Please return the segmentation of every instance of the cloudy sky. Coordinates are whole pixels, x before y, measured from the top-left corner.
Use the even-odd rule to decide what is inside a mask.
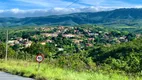
[[[52,15],[65,14],[79,12],[90,12],[103,11],[115,9],[122,8],[142,8],[142,1],[140,0],[0,0],[0,17],[30,17],[45,16]]]

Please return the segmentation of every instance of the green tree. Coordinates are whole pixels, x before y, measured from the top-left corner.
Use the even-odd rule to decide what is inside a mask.
[[[6,49],[6,48],[4,43],[0,43],[0,58],[4,58],[5,57]],[[15,51],[9,47],[8,50],[8,57],[11,58],[15,56]]]

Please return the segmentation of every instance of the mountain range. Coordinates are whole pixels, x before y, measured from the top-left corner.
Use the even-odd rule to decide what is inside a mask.
[[[10,26],[8,27],[19,26],[39,26],[46,25],[44,26],[49,25],[64,25],[68,26],[72,25],[89,24],[107,25],[109,26],[110,25],[118,25],[135,26],[141,26],[142,22],[142,9],[140,8],[127,8],[125,9],[118,9],[109,11],[93,12],[88,12],[76,13],[60,15],[54,15],[38,17],[30,17],[22,18],[6,17],[1,17],[0,20],[0,25],[1,27],[5,27]]]

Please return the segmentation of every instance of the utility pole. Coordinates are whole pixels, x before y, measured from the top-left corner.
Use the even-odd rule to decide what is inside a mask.
[[[6,38],[6,52],[5,59],[7,62],[7,58],[8,50],[8,31],[7,29]]]

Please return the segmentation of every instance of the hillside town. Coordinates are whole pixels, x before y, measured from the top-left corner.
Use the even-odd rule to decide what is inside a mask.
[[[26,34],[30,35],[27,37],[26,35],[26,38],[22,36],[20,38],[20,36],[15,38],[11,37],[8,42],[9,45],[12,46],[16,45],[20,47],[22,50],[22,48],[26,48],[31,46],[33,42],[37,42],[41,44],[42,45],[46,45],[48,43],[54,43],[56,45],[57,41],[56,43],[55,38],[60,37],[71,40],[71,42],[79,46],[84,47],[93,47],[94,45],[101,44],[103,43],[105,46],[117,43],[126,42],[127,42],[134,38],[136,36],[129,33],[122,33],[118,31],[111,31],[101,28],[93,28],[95,29],[89,28],[72,27],[67,27],[61,26],[59,27],[45,27],[35,28],[30,32],[37,32],[40,34],[31,34],[27,32]],[[141,35],[137,35],[138,38]]]

